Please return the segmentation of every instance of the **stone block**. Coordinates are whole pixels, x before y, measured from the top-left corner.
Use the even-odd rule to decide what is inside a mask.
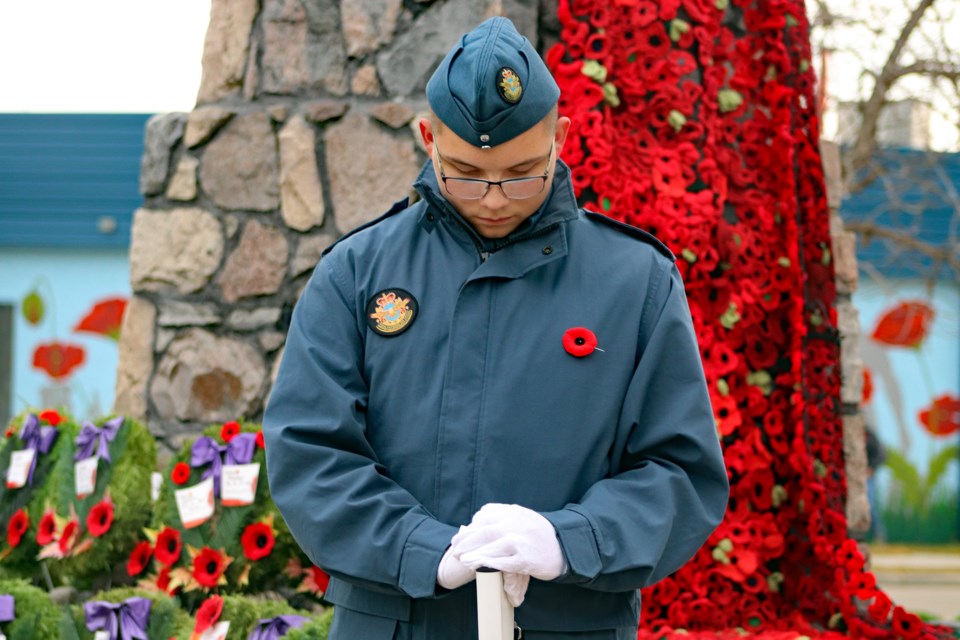
[[[144,144],[144,153],[141,159],[140,186],[140,193],[147,196],[163,194],[169,172],[169,168],[172,151],[183,135],[186,115],[182,113],[171,113],[151,116],[146,125]]]
[[[235,117],[208,145],[200,162],[200,179],[203,190],[218,206],[228,210],[242,210],[265,211],[276,209],[279,205],[279,162],[276,139],[269,116],[261,111]]]
[[[347,55],[352,59],[374,51],[391,40],[402,8],[402,0],[340,0],[340,11],[343,33]]]
[[[119,338],[118,351],[119,356],[115,389],[114,412],[141,421],[145,420],[147,413],[147,386],[153,365],[153,342],[156,311],[154,306],[148,299],[135,295],[129,299],[125,310]]]
[[[409,193],[411,184],[419,171],[419,163],[411,140],[396,137],[376,126],[368,118],[353,112],[327,129],[325,139],[326,163],[337,228],[343,234],[387,211],[393,203]]]
[[[396,102],[386,102],[377,105],[371,110],[371,114],[374,118],[388,126],[395,129],[400,129],[412,121],[415,114],[414,110],[408,106],[404,104]]]
[[[196,199],[197,195],[197,171],[199,164],[199,160],[191,156],[184,156],[180,160],[167,188],[166,197],[171,200],[184,202],[188,202]]]
[[[279,133],[280,155],[280,177],[281,215],[287,226],[298,231],[307,231],[313,227],[322,225],[324,218],[324,203],[317,163],[315,131],[301,115],[291,118]]]
[[[259,8],[260,0],[212,0],[209,26],[206,33],[202,58],[202,76],[197,98],[198,105],[220,100],[229,96],[239,94],[244,76],[244,68],[248,53],[250,36],[255,18]]]
[[[380,83],[377,77],[376,67],[371,64],[361,66],[355,73],[351,81],[351,92],[355,95],[372,96],[376,96],[380,94]]]
[[[856,250],[857,239],[855,233],[846,231],[839,231],[831,235],[831,241],[836,285],[838,293],[851,295],[857,290],[859,277]]]
[[[195,109],[187,116],[186,129],[184,136],[184,143],[187,148],[194,148],[206,142],[224,125],[235,115],[235,111],[215,106],[203,106]]]
[[[150,387],[150,396],[161,419],[175,419],[181,421],[220,422],[253,415],[259,410],[267,373],[265,362],[259,351],[249,344],[233,338],[219,337],[205,330],[195,328],[179,334],[170,344],[160,361]]]
[[[205,210],[197,208],[180,208],[168,211],[138,210],[134,217],[130,255],[131,284],[134,291],[154,291],[192,293],[201,290],[209,281],[219,265],[223,252],[223,243],[221,226],[217,218]]]
[[[239,309],[232,311],[228,317],[227,323],[232,329],[240,331],[249,331],[266,327],[275,326],[280,317],[282,310],[278,307],[262,307],[264,308],[246,309]]]
[[[828,206],[832,209],[838,209],[844,196],[843,190],[842,167],[839,147],[836,143],[820,139],[820,151],[823,168],[825,185],[827,193]]]
[[[161,328],[217,325],[221,323],[221,317],[216,305],[211,303],[194,303],[169,299],[161,300],[157,323]]]
[[[319,100],[304,104],[304,115],[307,121],[317,124],[320,124],[341,117],[349,108],[349,104],[345,102],[337,100]]]
[[[218,279],[224,299],[228,302],[235,302],[241,299],[278,292],[287,268],[288,248],[286,239],[279,229],[251,221],[244,228],[238,245],[230,255]]]
[[[320,259],[322,252],[337,239],[328,234],[315,234],[301,238],[289,266],[289,274],[291,278],[295,278],[300,275],[315,268]]]
[[[870,508],[866,492],[867,467],[866,448],[865,423],[862,414],[849,415],[843,418],[843,443],[847,489],[846,502],[846,513],[848,529],[858,532],[864,532],[868,530],[870,525]]]

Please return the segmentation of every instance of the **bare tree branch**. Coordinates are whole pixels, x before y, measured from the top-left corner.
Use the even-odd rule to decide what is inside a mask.
[[[937,262],[947,264],[958,273],[960,273],[960,251],[955,247],[948,244],[941,246],[935,246],[918,239],[910,232],[879,225],[871,221],[858,221],[848,220],[844,223],[846,230],[855,232],[862,236],[865,242],[871,241],[874,237],[890,240],[905,248],[912,250],[932,258]]]
[[[861,125],[852,150],[847,156],[845,164],[845,172],[847,181],[868,162],[875,145],[876,131],[880,113],[886,100],[887,91],[898,78],[899,60],[908,41],[928,8],[933,4],[936,0],[919,0],[893,46],[881,71],[878,75],[870,96],[863,105]]]

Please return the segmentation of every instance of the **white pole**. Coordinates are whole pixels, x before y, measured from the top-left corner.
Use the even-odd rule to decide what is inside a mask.
[[[503,587],[503,578],[501,572],[482,568],[476,573],[478,616],[478,640],[512,640],[514,632],[514,609],[507,599]]]

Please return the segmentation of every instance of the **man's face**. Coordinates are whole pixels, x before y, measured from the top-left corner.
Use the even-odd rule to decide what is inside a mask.
[[[442,194],[469,224],[483,237],[493,239],[506,237],[524,221],[536,212],[549,194],[554,175],[556,160],[560,153],[570,124],[569,118],[563,117],[557,120],[555,128],[542,122],[509,141],[488,149],[481,149],[465,141],[448,128],[441,126],[436,132],[429,119],[425,118],[418,122],[425,146],[432,160]],[[440,165],[446,178],[467,178],[493,181],[542,176],[547,170],[547,179],[543,189],[539,194],[523,199],[509,199],[498,186],[490,186],[482,198],[474,200],[459,198],[451,194],[444,185]]]

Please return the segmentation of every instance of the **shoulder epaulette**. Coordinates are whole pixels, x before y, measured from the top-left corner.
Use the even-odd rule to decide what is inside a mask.
[[[321,253],[321,258],[328,253],[339,243],[349,237],[367,228],[371,227],[404,210],[409,207],[409,198],[408,197],[394,203],[389,210],[375,219],[361,225],[343,235]]]
[[[584,212],[589,219],[611,227],[651,245],[662,254],[672,261],[677,260],[672,251],[661,241],[652,234],[648,232],[628,224],[613,219],[605,215],[594,212],[584,209]]]

